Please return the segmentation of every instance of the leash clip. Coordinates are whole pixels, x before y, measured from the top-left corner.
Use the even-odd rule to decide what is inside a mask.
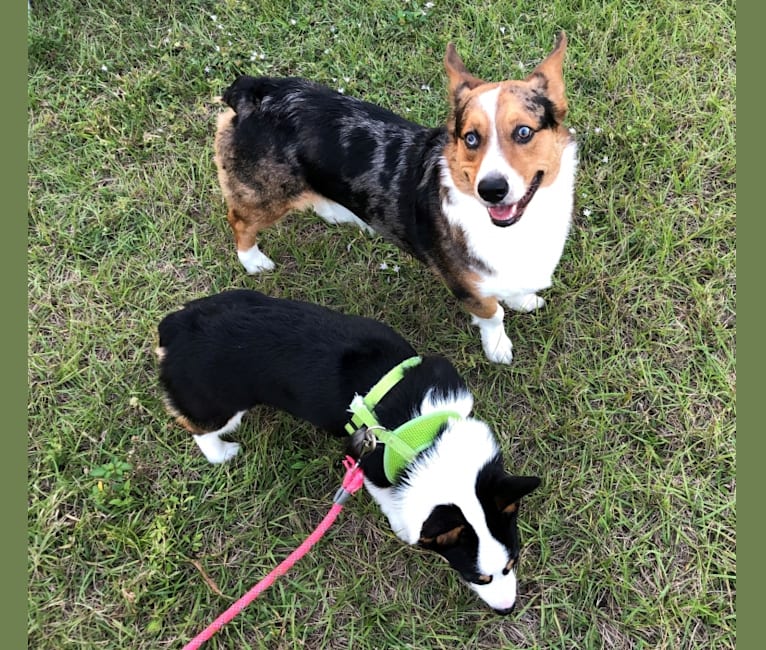
[[[373,427],[364,427],[362,430],[362,438],[359,457],[360,459],[374,451],[377,445],[378,441],[372,429],[383,429],[383,427],[378,425]]]
[[[375,429],[383,430],[382,426],[377,425],[372,427],[363,426],[356,430],[351,436],[350,445],[350,452],[358,458],[357,464],[361,463],[361,460],[375,450],[378,440],[374,433]]]
[[[333,500],[335,504],[343,506],[348,499],[358,490],[362,487],[364,480],[364,474],[360,466],[360,460],[355,461],[351,456],[346,456],[343,461],[343,465],[346,470],[342,485],[335,494]]]

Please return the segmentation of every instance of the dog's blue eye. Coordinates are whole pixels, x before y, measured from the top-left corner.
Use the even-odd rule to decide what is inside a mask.
[[[464,137],[464,141],[467,148],[472,149],[476,149],[480,144],[480,138],[478,134],[473,131],[469,131]]]
[[[523,125],[516,128],[513,133],[513,139],[518,143],[523,144],[529,142],[533,136],[534,132],[532,128],[525,125]]]

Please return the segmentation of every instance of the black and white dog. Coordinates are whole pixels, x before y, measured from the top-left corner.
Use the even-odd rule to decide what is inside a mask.
[[[392,368],[416,355],[414,349],[388,326],[368,318],[345,315],[314,304],[269,297],[255,291],[237,290],[195,300],[165,317],[159,325],[159,375],[168,409],[193,436],[210,463],[220,463],[235,457],[240,445],[220,438],[235,430],[247,410],[261,404],[281,409],[335,435],[344,436],[351,402],[368,392]],[[471,587],[493,610],[509,614],[516,601],[515,565],[519,556],[517,513],[520,499],[540,485],[538,477],[509,475],[503,468],[503,459],[495,436],[486,424],[469,416],[474,399],[451,363],[441,356],[425,356],[419,363],[403,371],[402,378],[385,393],[373,410],[379,424],[391,432],[410,420],[440,411],[452,412],[438,428],[430,444],[411,459],[392,481],[384,470],[384,445],[380,443],[361,460],[367,490],[381,507],[396,535],[409,544],[416,544],[440,553]]]

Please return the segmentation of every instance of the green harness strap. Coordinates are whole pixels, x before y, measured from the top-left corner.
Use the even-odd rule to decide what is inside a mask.
[[[437,433],[450,418],[461,418],[460,414],[454,411],[439,411],[416,417],[404,423],[393,431],[389,431],[380,425],[374,413],[374,409],[382,398],[403,378],[405,371],[421,363],[423,358],[416,356],[405,360],[386,373],[368,392],[364,397],[355,397],[350,406],[352,414],[351,420],[345,427],[347,432],[352,435],[359,429],[365,427],[374,429],[375,436],[385,445],[383,458],[384,472],[388,480],[393,483],[398,475],[416,455],[431,445]]]

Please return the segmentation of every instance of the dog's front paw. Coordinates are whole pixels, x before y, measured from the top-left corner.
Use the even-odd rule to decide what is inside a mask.
[[[521,295],[505,301],[508,306],[516,311],[529,313],[541,308],[545,305],[545,300],[534,293]]]
[[[246,251],[238,251],[237,253],[240,261],[249,274],[254,274],[274,269],[275,263],[271,260],[259,250],[257,244],[250,249]]]
[[[495,363],[511,364],[513,357],[512,351],[513,347],[511,341],[505,333],[500,333],[500,335],[494,337],[494,340],[488,340],[482,339],[482,346],[487,357],[491,361]]]

